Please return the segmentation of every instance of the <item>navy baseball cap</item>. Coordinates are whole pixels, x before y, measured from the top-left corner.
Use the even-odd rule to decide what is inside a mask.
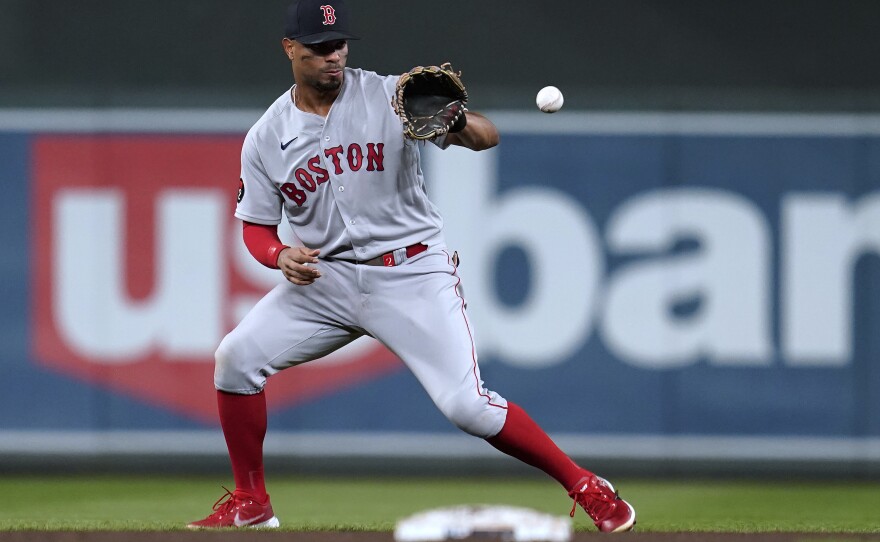
[[[349,32],[349,16],[347,8],[343,0],[297,0],[288,7],[285,22],[285,37],[306,44],[316,44],[328,41],[341,39],[350,40],[359,38]]]

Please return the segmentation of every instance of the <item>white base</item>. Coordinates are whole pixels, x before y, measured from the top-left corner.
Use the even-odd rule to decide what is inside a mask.
[[[557,517],[530,509],[496,505],[484,505],[480,506],[461,506],[436,509],[419,513],[399,521],[394,532],[395,542],[430,542],[450,540],[459,540],[472,536],[492,536],[515,542],[568,542],[572,535],[572,525],[569,517]]]

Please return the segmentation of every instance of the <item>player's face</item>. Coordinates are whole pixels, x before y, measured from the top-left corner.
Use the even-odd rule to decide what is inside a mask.
[[[299,84],[312,87],[320,91],[332,91],[341,87],[343,79],[343,69],[346,64],[348,53],[347,40],[333,40],[318,44],[306,45],[293,41],[293,54],[291,58],[295,78]]]

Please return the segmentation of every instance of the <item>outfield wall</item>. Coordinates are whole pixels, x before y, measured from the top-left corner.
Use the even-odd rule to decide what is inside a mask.
[[[874,26],[880,15],[880,4],[871,1],[799,0],[706,2],[698,0],[634,0],[562,1],[547,5],[529,0],[446,0],[442,2],[366,1],[348,1],[353,32],[362,38],[351,43],[348,64],[390,74],[403,72],[414,66],[451,62],[463,75],[474,109],[531,108],[539,88],[552,83],[565,93],[566,108],[695,110],[880,111],[880,72],[865,67],[880,65],[880,35]],[[290,83],[290,65],[280,46],[287,0],[208,0],[129,2],[114,0],[89,0],[88,11],[75,2],[53,2],[50,9],[34,0],[3,0],[0,4],[0,103],[7,107],[251,107],[270,102]],[[64,36],[63,51],[46,36]]]
[[[462,254],[462,275],[486,385],[525,407],[572,455],[610,464],[674,465],[679,472],[703,464],[836,465],[856,475],[880,473],[880,298],[878,284],[880,241],[880,123],[879,116],[622,113],[498,113],[490,114],[502,131],[502,145],[484,153],[424,147],[424,167],[432,197],[446,216],[448,244]],[[241,244],[234,208],[241,140],[260,111],[56,111],[0,110],[0,149],[3,234],[0,374],[7,389],[0,396],[0,466],[31,460],[59,462],[129,457],[222,459],[226,450],[216,423],[211,360],[216,343],[280,276],[254,262]],[[428,460],[491,461],[497,454],[484,443],[460,434],[442,417],[400,362],[375,342],[364,338],[329,358],[275,376],[267,387],[271,415],[267,455],[278,460]]]

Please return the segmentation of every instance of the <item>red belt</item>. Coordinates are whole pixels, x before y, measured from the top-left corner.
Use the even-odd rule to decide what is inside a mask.
[[[385,266],[389,267],[402,264],[405,260],[413,257],[427,250],[428,246],[423,243],[419,243],[389,252],[368,260],[358,262],[358,264],[376,266]]]

